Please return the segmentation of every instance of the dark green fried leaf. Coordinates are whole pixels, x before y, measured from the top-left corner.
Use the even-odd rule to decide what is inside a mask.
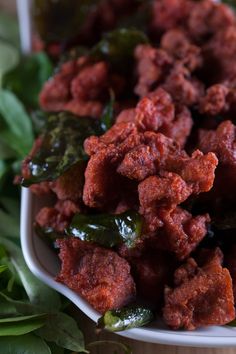
[[[137,212],[133,211],[128,211],[119,215],[103,214],[89,215],[77,214],[73,217],[72,221],[67,231],[67,234],[72,236],[77,237],[84,241],[95,242],[99,244],[108,247],[112,247],[124,243],[129,247],[134,246],[137,239],[141,236],[142,226],[142,221],[141,217]]]
[[[148,39],[146,35],[142,32],[135,29],[123,29],[125,28],[115,30],[106,34],[102,40],[91,50],[91,57],[97,60],[105,60],[109,62],[113,69],[123,73],[128,73],[133,62],[134,48],[139,44],[148,43]]]
[[[111,91],[110,96],[110,101],[105,107],[103,111],[103,113],[101,117],[101,121],[102,127],[105,133],[108,129],[110,129],[114,122],[114,104],[115,100],[114,93],[115,92]]]
[[[87,158],[83,148],[83,143],[86,138],[91,135],[99,135],[103,132],[101,126],[101,122],[97,120],[87,117],[79,118],[68,112],[62,112],[62,113],[51,115],[48,119],[47,126],[45,132],[42,136],[42,143],[40,148],[29,164],[29,168],[31,173],[31,178],[22,180],[22,186],[29,186],[34,183],[38,183],[42,181],[50,181],[56,179],[72,166],[78,162],[86,160]]]
[[[147,308],[139,307],[127,307],[117,310],[110,310],[105,313],[98,321],[97,325],[99,329],[104,329],[115,332],[120,331],[126,330],[131,328],[143,326],[147,324],[153,320],[154,316],[151,310]]]

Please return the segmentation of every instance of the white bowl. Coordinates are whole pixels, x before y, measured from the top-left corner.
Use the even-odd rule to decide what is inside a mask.
[[[42,281],[52,288],[56,290],[72,301],[76,306],[95,322],[97,321],[99,315],[84,299],[64,285],[55,281],[54,277],[58,272],[60,264],[57,256],[35,233],[33,227],[33,223],[35,215],[42,205],[45,205],[45,199],[36,198],[28,189],[22,188],[21,218],[21,241],[23,253],[27,264],[31,271]],[[157,321],[148,326],[139,328],[132,329],[117,333],[123,336],[142,341],[172,345],[203,347],[228,347],[236,346],[236,329],[229,326],[216,326],[206,327],[193,331],[172,331],[164,327],[165,326]]]

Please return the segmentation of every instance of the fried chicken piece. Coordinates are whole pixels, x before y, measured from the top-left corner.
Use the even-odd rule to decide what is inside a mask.
[[[135,50],[135,57],[137,64],[137,68],[138,82],[135,88],[135,93],[141,97],[145,96],[153,89],[153,85],[156,85],[162,81],[165,77],[172,65],[172,58],[164,50],[155,48],[151,46],[146,44],[142,44],[137,46]]]
[[[216,154],[221,164],[226,165],[232,166],[236,166],[236,150],[235,133],[236,129],[234,125],[231,121],[225,121],[220,124],[216,130],[199,130],[199,141],[198,145],[200,149],[204,152],[212,151]]]
[[[113,251],[99,247],[94,244],[82,241],[73,237],[62,240],[57,240],[57,243],[60,248],[60,252],[59,256],[62,262],[61,270],[56,279],[56,280],[65,284],[71,289],[76,292],[89,302],[94,309],[101,313],[111,309],[116,309],[126,305],[134,299],[136,294],[135,284],[130,273],[130,267],[127,261],[119,256]]]
[[[38,225],[43,228],[51,228],[57,232],[62,233],[65,231],[65,230],[69,225],[75,213],[77,213],[81,211],[80,205],[70,200],[65,200],[63,201],[58,201],[55,205],[54,207],[44,207],[40,210],[36,216],[35,220]]]
[[[154,244],[158,249],[162,249],[170,251],[174,253],[179,260],[182,260],[189,256],[190,253],[196,248],[207,232],[207,224],[211,221],[208,214],[203,215],[199,215],[194,217],[188,212],[180,207],[170,209],[162,208],[159,209],[157,214],[162,223],[162,227],[160,227],[157,231]]]
[[[197,264],[191,257],[182,268],[181,272],[177,269],[175,277],[175,288],[166,287],[165,294],[165,305],[163,311],[164,322],[173,329],[178,329],[183,328],[189,330],[193,330],[201,326],[218,325],[223,325],[231,321],[235,318],[234,300],[232,286],[232,280],[228,270],[222,267],[220,263],[210,261],[205,263],[201,268]],[[184,275],[184,267],[186,271]]]

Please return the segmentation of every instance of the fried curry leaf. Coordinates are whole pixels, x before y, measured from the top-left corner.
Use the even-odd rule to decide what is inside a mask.
[[[75,214],[69,227],[66,231],[68,235],[73,235],[71,236],[77,237],[84,241],[95,242],[103,246],[108,247],[113,247],[122,243],[124,243],[129,247],[133,247],[136,241],[140,236],[142,229],[142,221],[141,217],[137,212],[133,211],[128,211],[119,215],[101,214],[91,215]]]
[[[51,181],[57,178],[77,162],[88,159],[83,148],[83,143],[86,138],[91,135],[99,135],[103,132],[102,130],[100,121],[87,117],[79,118],[68,112],[60,112],[62,113],[51,115],[48,119],[45,131],[41,138],[42,142],[39,150],[32,159],[29,164],[29,169],[32,176],[28,179],[23,179],[22,185],[27,187],[32,184],[44,181]]]
[[[106,311],[104,315],[98,319],[97,327],[101,329],[105,329],[114,332],[126,330],[131,328],[143,326],[147,324],[153,320],[154,316],[151,310],[147,308],[141,307],[126,307],[116,310],[112,310]]]
[[[120,72],[129,72],[130,68],[130,65],[132,65],[134,50],[137,45],[144,43],[148,43],[148,39],[144,33],[135,29],[126,29],[122,28],[110,32],[106,34],[102,40],[91,50],[91,57],[97,60],[107,60],[114,69]]]
[[[52,246],[52,248],[57,248],[56,244],[56,240],[61,238],[65,238],[65,234],[59,233],[55,231],[52,227],[42,227],[38,224],[36,224],[35,227],[35,231],[37,235],[41,238],[50,246]]]
[[[114,118],[114,104],[115,100],[114,93],[111,89],[110,96],[110,101],[105,107],[102,114],[101,119],[102,128],[104,131],[105,132],[109,129],[110,129],[113,124]]]

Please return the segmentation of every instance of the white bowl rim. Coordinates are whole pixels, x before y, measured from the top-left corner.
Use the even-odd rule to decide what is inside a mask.
[[[228,326],[221,327],[219,326],[212,327],[204,328],[199,331],[190,332],[182,331],[163,330],[145,327],[136,328],[116,333],[120,335],[137,340],[154,343],[182,346],[203,347],[209,347],[213,348],[222,347],[236,347],[236,329]],[[32,207],[33,203],[33,196],[29,189],[25,188],[22,188],[21,205],[21,242],[23,254],[26,262],[29,268],[33,274],[50,287],[56,290],[72,301],[75,305],[91,319],[96,322],[99,317],[99,315],[84,299],[64,285],[55,281],[52,275],[47,272],[37,258],[34,248],[32,227],[33,223]],[[226,329],[231,335],[218,334],[212,335],[200,334],[209,328],[212,330],[209,331],[217,332],[222,328]]]

